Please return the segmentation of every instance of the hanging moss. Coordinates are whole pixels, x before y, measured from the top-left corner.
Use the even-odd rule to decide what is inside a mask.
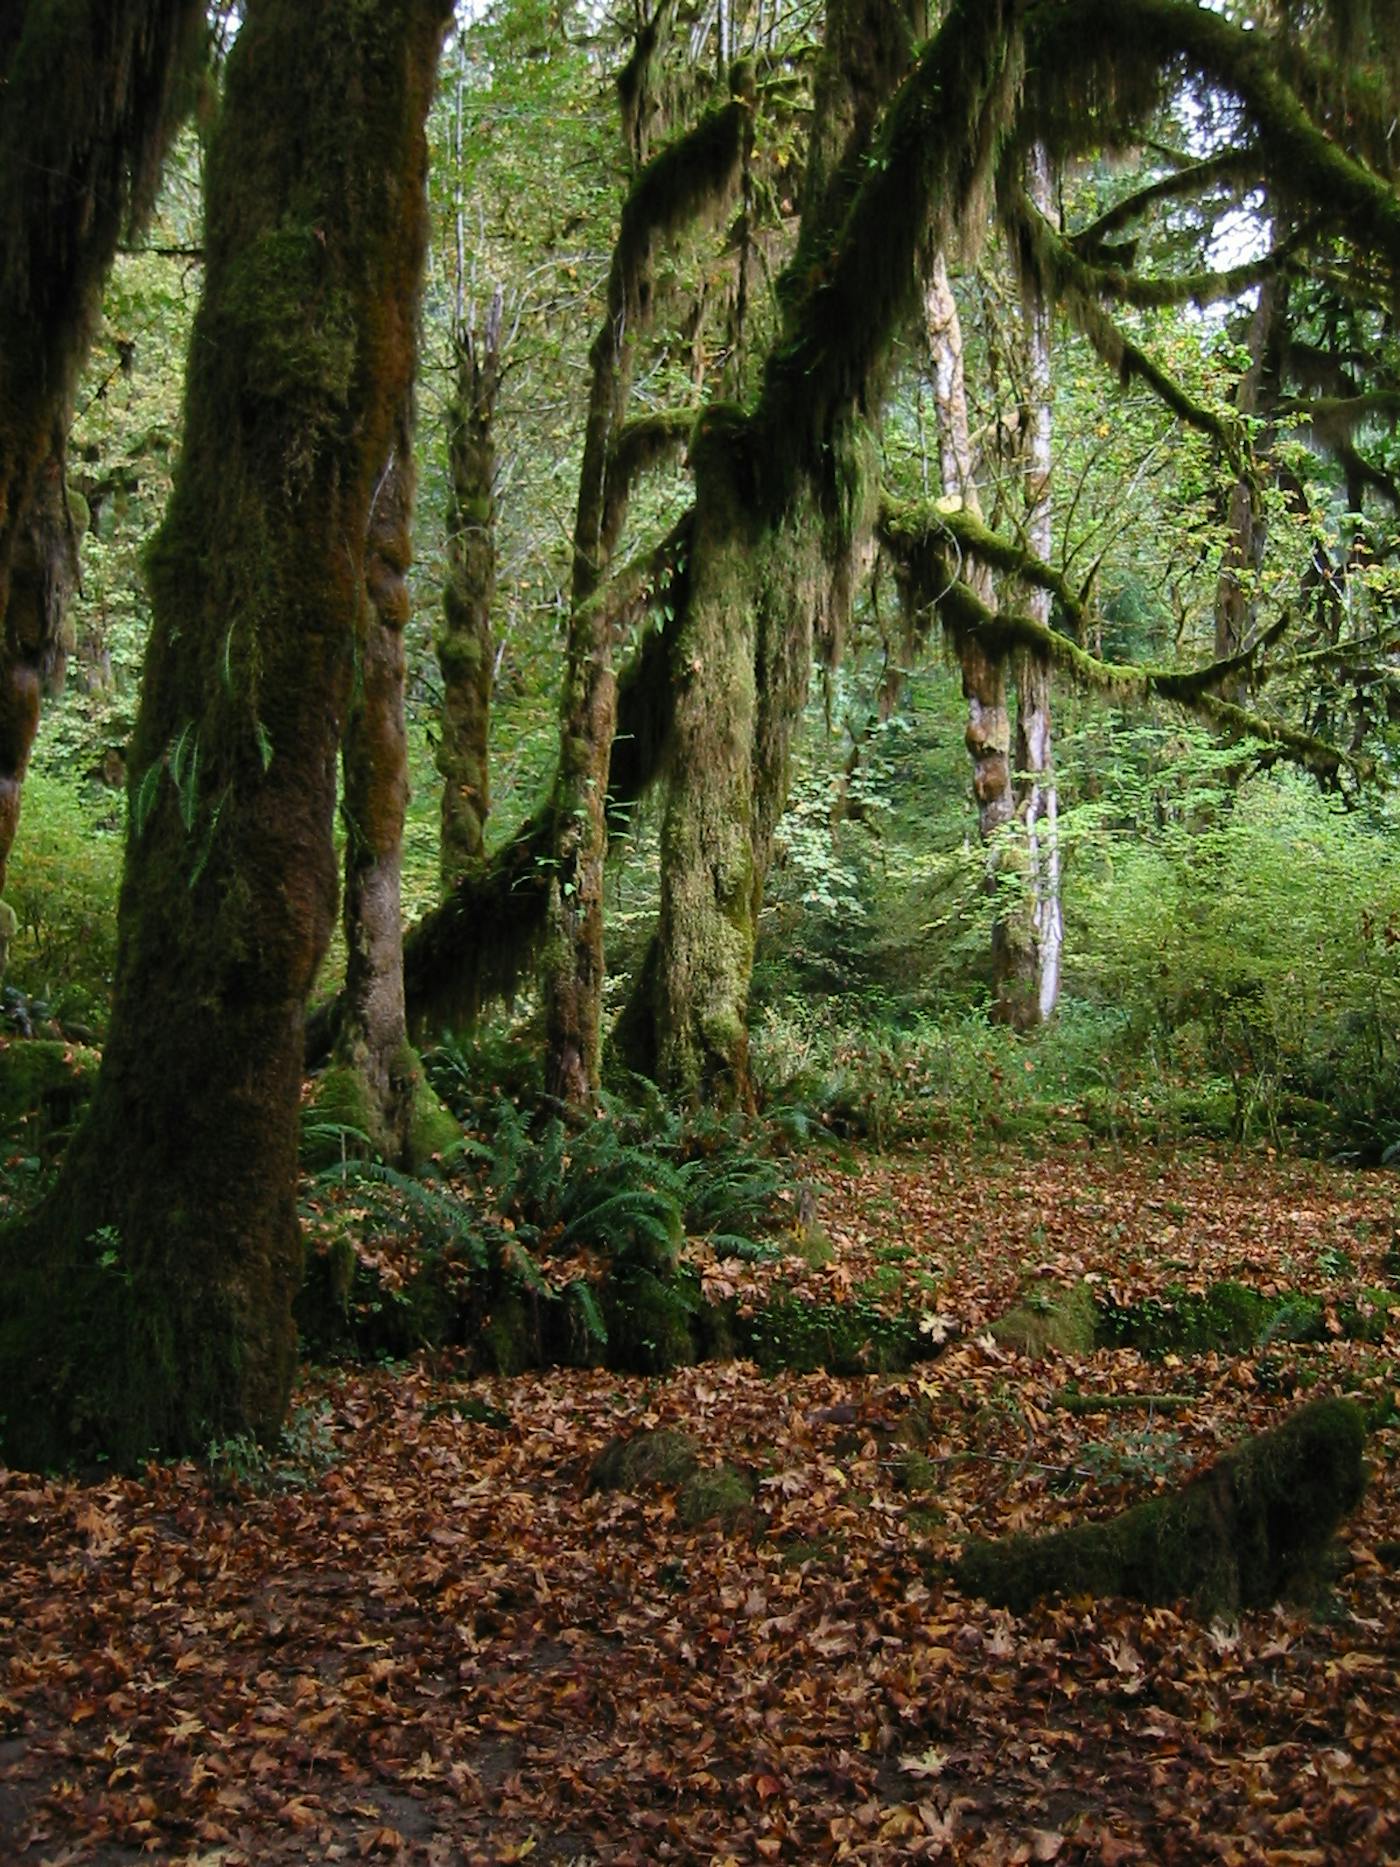
[[[1156,698],[1177,703],[1242,738],[1254,739],[1262,746],[1261,761],[1282,756],[1329,782],[1345,771],[1364,781],[1374,775],[1374,762],[1222,698],[1212,690],[1254,670],[1257,661],[1282,634],[1290,619],[1285,614],[1245,652],[1191,671],[1106,662],[1088,653],[1063,633],[1022,614],[990,609],[961,577],[963,550],[1052,591],[1084,634],[1092,619],[1075,592],[1048,566],[1010,542],[997,537],[967,512],[885,503],[879,532],[901,567],[905,600],[919,609],[933,610],[953,633],[973,636],[991,652],[1005,656],[1017,648],[1031,651],[1083,690],[1121,703]]]
[[[971,1544],[952,1568],[962,1591],[1023,1613],[1040,1597],[1052,1594],[1122,1595],[1154,1605],[1188,1599],[1202,1616],[1268,1606],[1280,1597],[1309,1600],[1325,1581],[1327,1551],[1340,1522],[1359,1502],[1364,1489],[1364,1422],[1360,1410],[1348,1400],[1315,1400],[1269,1432],[1242,1444],[1181,1490],[1147,1501],[1113,1519],[1041,1536]]]

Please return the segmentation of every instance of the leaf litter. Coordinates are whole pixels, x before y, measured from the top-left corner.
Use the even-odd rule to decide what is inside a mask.
[[[817,1219],[831,1251],[711,1270],[744,1303],[791,1293],[829,1303],[863,1292],[934,1316],[929,1359],[906,1375],[760,1374],[751,1362],[700,1365],[658,1380],[579,1369],[466,1382],[452,1353],[388,1367],[311,1370],[300,1388],[289,1461],[228,1456],[87,1482],[0,1472],[0,1859],[54,1867],[137,1861],[245,1867],[281,1862],[476,1863],[1023,1862],[1377,1863],[1400,1856],[1400,1489],[1396,1468],[1400,1344],[1387,1314],[1370,1342],[1340,1339],[1150,1360],[1130,1349],[1032,1356],[998,1344],[987,1329],[1030,1284],[1102,1286],[1120,1304],[1229,1279],[1319,1296],[1330,1315],[1395,1278],[1391,1179],[1275,1160],[1084,1151],[1048,1159],[960,1157],[817,1166]],[[1335,1585],[1326,1601],[1204,1627],[1179,1610],[1084,1598],[1048,1602],[1020,1618],[957,1594],[939,1566],[966,1539],[1104,1515],[1181,1478],[1312,1393],[1355,1393],[1372,1417],[1370,1491],[1345,1529]],[[589,1492],[588,1473],[609,1441],[672,1427],[751,1481],[755,1505],[736,1519],[684,1525],[671,1487]],[[1120,1410],[1069,1410],[1065,1393],[1117,1398]]]

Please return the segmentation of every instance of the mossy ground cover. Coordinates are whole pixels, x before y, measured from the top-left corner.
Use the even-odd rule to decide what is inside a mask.
[[[1361,1340],[1342,1327],[1347,1304],[1396,1281],[1393,1180],[1267,1160],[1084,1151],[1080,1156],[803,1165],[821,1190],[805,1221],[825,1245],[756,1265],[696,1253],[693,1276],[736,1320],[762,1301],[882,1305],[934,1317],[926,1358],[904,1372],[761,1371],[751,1358],[641,1375],[590,1367],[474,1375],[464,1345],[388,1365],[307,1370],[284,1447],[219,1446],[210,1458],[121,1480],[0,1474],[0,1819],[16,1862],[145,1851],[171,1863],[352,1857],[408,1863],[814,1861],[1385,1861],[1400,1843],[1400,1693],[1392,1656],[1400,1589],[1400,1340]],[[1313,1603],[1256,1606],[1212,1623],[1183,1595],[1148,1608],[1085,1590],[1009,1612],[950,1579],[962,1552],[980,1540],[1061,1532],[1152,1503],[1319,1397],[1354,1398],[1367,1422],[1367,1492],[1346,1512]],[[1315,1300],[1325,1321],[1313,1339],[1211,1349],[1012,1344],[989,1327],[1029,1294],[1081,1290],[1123,1307],[1228,1283]],[[656,1436],[680,1458],[636,1464],[589,1488],[602,1454]],[[362,1239],[391,1268],[395,1241]]]

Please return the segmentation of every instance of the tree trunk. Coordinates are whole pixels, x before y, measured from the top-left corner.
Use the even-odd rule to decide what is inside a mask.
[[[952,633],[968,714],[965,741],[971,761],[979,834],[986,857],[986,886],[995,897],[1004,833],[1015,812],[1005,657],[991,652],[971,635]],[[975,520],[982,517],[970,439],[960,318],[941,251],[935,256],[925,294],[926,327],[934,373],[934,393],[942,488],[945,499],[956,499]],[[993,970],[999,998],[1009,968],[1006,918],[999,908],[993,924]],[[994,579],[986,566],[972,559],[963,564],[961,575],[983,604],[995,607]]]
[[[313,1105],[318,1116],[360,1131],[383,1159],[412,1170],[461,1136],[429,1087],[406,1029],[401,896],[402,836],[409,794],[405,716],[405,631],[410,613],[411,520],[414,484],[411,412],[406,404],[396,428],[393,450],[378,481],[370,511],[365,556],[366,601],[358,669],[344,740],[342,813],[346,831],[344,925],[348,958],[332,1064],[317,1084]]]
[[[752,99],[735,97],[646,164],[628,194],[613,255],[604,320],[590,351],[591,383],[575,526],[571,613],[561,725],[561,751],[553,803],[554,825],[543,976],[547,1042],[546,1082],[550,1092],[569,1105],[582,1108],[597,1091],[601,1068],[601,1019],[604,972],[603,884],[606,853],[608,772],[617,714],[613,619],[608,605],[597,598],[624,524],[634,464],[620,448],[638,346],[653,322],[656,301],[655,262],[663,238],[702,215],[714,214],[736,188]]]
[[[444,687],[437,766],[442,779],[440,870],[444,897],[484,853],[484,826],[490,810],[489,727],[494,670],[493,614],[496,586],[495,411],[500,382],[500,346],[503,298],[497,287],[482,330],[462,329],[456,337],[456,379],[448,411],[451,505],[442,621],[435,641]]]
[[[448,0],[334,0],[309,11],[299,0],[248,0],[209,157],[205,294],[190,348],[184,445],[168,513],[150,560],[154,621],[131,757],[131,801],[112,1024],[93,1103],[49,1201],[0,1249],[0,1391],[5,1392],[4,1455],[21,1464],[97,1449],[128,1463],[155,1449],[186,1452],[233,1433],[275,1434],[287,1405],[297,1343],[290,1307],[302,1270],[296,1195],[304,1005],[334,924],[334,780],[365,598],[364,549],[373,493],[411,387],[425,222],[423,133]]]
[[[205,9],[195,0],[72,0],[60,10],[49,0],[11,0],[0,28],[0,889],[18,824],[20,793],[39,717],[40,696],[61,662],[64,604],[76,578],[76,540],[64,483],[64,455],[74,387],[84,361],[101,290],[125,222],[139,217],[153,197],[168,139],[178,116],[181,79],[192,70]]]
[[[662,903],[655,962],[649,975],[658,1075],[669,1089],[687,1099],[748,1102],[747,1005],[757,926],[775,823],[785,801],[790,740],[807,692],[812,643],[820,636],[834,654],[868,530],[874,487],[867,418],[883,397],[892,339],[915,287],[915,255],[933,224],[949,220],[977,164],[947,162],[953,143],[964,161],[967,119],[980,121],[1004,74],[1008,38],[999,9],[956,5],[904,99],[907,111],[890,131],[881,164],[866,162],[873,131],[912,58],[912,21],[899,9],[867,0],[833,0],[820,70],[799,249],[782,287],[787,316],[752,416],[718,404],[702,419],[691,454],[696,478],[696,515],[687,610],[678,639],[671,775],[662,842]],[[958,101],[930,131],[933,89]],[[907,169],[900,152],[918,147],[919,162]]]
[[[1025,651],[1017,654],[1016,816],[1024,831],[1024,899],[1007,913],[997,1007],[1003,1020],[1024,1031],[1043,1023],[1052,1015],[1059,997],[1063,935],[1058,836],[1058,798],[1053,766],[1050,669],[1043,659]],[[1052,393],[1049,304],[1035,283],[1025,281],[1022,300],[1029,420],[1026,436],[1026,545],[1044,563],[1050,563],[1053,546],[1052,470]],[[1037,209],[1048,218],[1053,208],[1046,152],[1037,146],[1028,163],[1029,191]],[[1044,627],[1050,626],[1052,597],[1041,585],[1027,584],[1024,595],[1025,612]]]
[[[1222,661],[1238,654],[1248,645],[1257,604],[1256,580],[1266,549],[1268,520],[1256,475],[1242,472],[1232,486],[1228,506],[1226,543],[1218,577],[1215,604],[1215,658]],[[1251,364],[1238,384],[1237,407],[1243,419],[1268,421],[1278,394],[1278,347],[1286,322],[1287,280],[1277,273],[1264,281],[1250,325],[1248,343]],[[1228,699],[1240,700],[1244,690],[1242,677],[1221,691]]]

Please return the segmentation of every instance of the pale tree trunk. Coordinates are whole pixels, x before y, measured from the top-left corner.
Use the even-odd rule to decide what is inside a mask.
[[[1015,812],[1010,759],[1011,733],[1004,657],[990,654],[973,636],[953,634],[968,711],[966,743],[971,761],[980,838],[987,856],[989,889],[995,892],[1002,834]],[[956,498],[973,518],[982,518],[971,445],[965,385],[961,323],[942,252],[935,257],[925,292],[926,329],[934,374],[935,412],[943,497]],[[962,566],[963,577],[984,605],[994,607],[995,595],[991,571],[972,559]],[[994,930],[994,962],[1000,976],[1000,922]]]
[[[1228,505],[1226,542],[1218,577],[1215,602],[1215,656],[1218,661],[1237,656],[1249,643],[1256,607],[1256,581],[1267,543],[1267,517],[1256,476],[1242,472],[1232,486]],[[1237,391],[1237,407],[1241,417],[1268,419],[1277,395],[1277,345],[1285,314],[1287,282],[1280,273],[1265,279],[1251,320],[1248,339],[1250,362]],[[1239,699],[1245,690],[1242,675],[1220,690],[1226,698]]]
[[[500,383],[503,295],[497,287],[481,330],[466,325],[457,333],[455,383],[448,411],[451,500],[442,619],[435,643],[443,687],[437,767],[442,778],[440,870],[444,896],[484,853],[484,828],[490,809],[489,734],[494,665],[493,613],[496,589],[495,412]]]
[[[1063,943],[1057,791],[1053,763],[1050,669],[1043,659],[1023,651],[1017,656],[1016,813],[1025,835],[1025,900],[1009,914],[999,995],[1002,1017],[1021,1030],[1049,1020],[1059,997]],[[1026,540],[1028,549],[1045,564],[1053,560],[1053,455],[1050,309],[1043,295],[1027,280],[1022,297],[1029,423],[1025,438]],[[1029,189],[1036,208],[1048,218],[1053,210],[1048,159],[1038,146],[1028,164]],[[1022,599],[1028,615],[1047,628],[1051,622],[1051,593],[1038,585],[1026,584]]]
[[[4,1393],[3,1456],[19,1464],[100,1452],[127,1463],[247,1432],[273,1437],[285,1416],[297,1350],[292,1303],[303,1269],[297,1198],[305,1003],[335,924],[335,772],[366,604],[364,551],[374,493],[412,385],[426,216],[424,127],[449,0],[248,1],[209,155],[204,296],[190,344],[183,447],[166,516],[149,558],[154,617],[131,753],[130,803],[113,1011],[93,1103],[46,1205],[0,1241],[0,1393]]]

